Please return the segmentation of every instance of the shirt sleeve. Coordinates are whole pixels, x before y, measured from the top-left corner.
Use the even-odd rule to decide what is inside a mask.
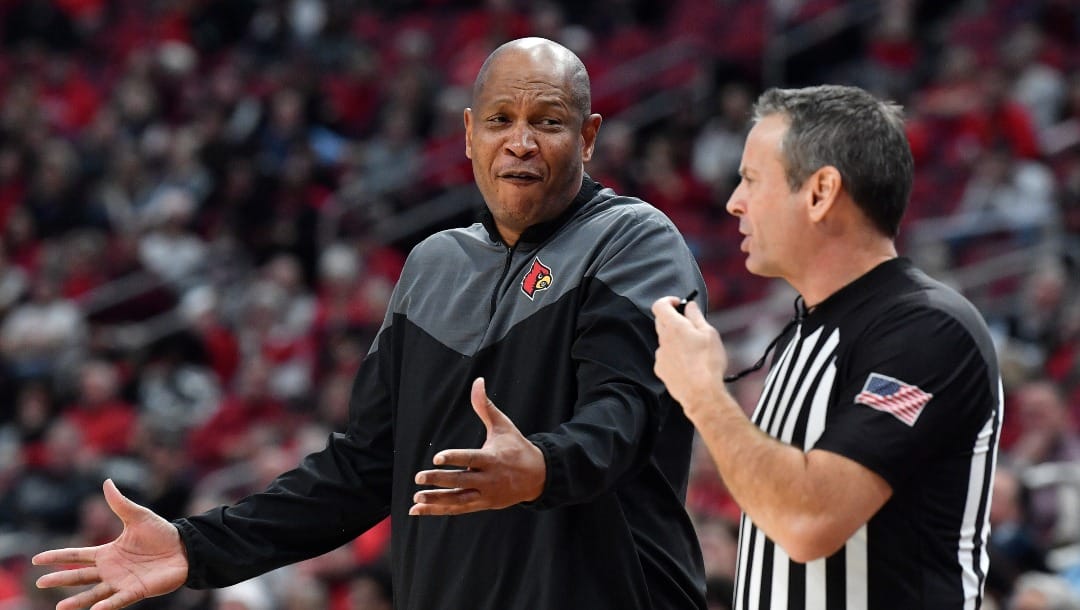
[[[843,455],[865,466],[881,476],[895,489],[934,460],[955,452],[970,452],[976,435],[993,413],[994,398],[987,364],[971,335],[960,322],[946,313],[929,307],[911,307],[906,311],[894,312],[871,326],[855,339],[849,352],[838,365],[841,374],[827,417],[824,431],[814,447]]]
[[[620,233],[587,282],[577,321],[577,336],[571,350],[579,390],[573,417],[553,431],[528,436],[544,453],[548,475],[543,494],[531,506],[544,509],[588,501],[614,488],[622,478],[640,467],[651,458],[656,438],[671,417],[684,417],[652,370],[657,341],[651,310],[652,302],[665,295],[682,295],[698,289],[701,304],[706,302],[704,281],[683,239],[671,225],[655,219],[647,219]],[[689,425],[671,428],[689,430]]]
[[[297,468],[278,477],[266,490],[243,499],[235,505],[217,508],[198,516],[174,521],[186,548],[190,564],[187,585],[196,589],[228,586],[284,565],[322,554],[346,543],[376,524],[389,514],[393,457],[392,434],[392,413],[387,386],[380,373],[388,364],[388,331],[380,334],[380,347],[369,354],[359,369],[352,393],[349,424],[346,432],[332,434],[324,450],[307,456]]]

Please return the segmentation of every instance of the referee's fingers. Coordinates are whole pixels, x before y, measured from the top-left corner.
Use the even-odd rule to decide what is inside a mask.
[[[651,309],[655,317],[659,318],[665,315],[673,314],[677,313],[674,307],[680,302],[679,298],[672,296],[667,296],[657,299],[652,305]]]
[[[696,328],[702,328],[709,325],[702,311],[696,302],[691,301],[686,304],[684,315],[692,324]]]

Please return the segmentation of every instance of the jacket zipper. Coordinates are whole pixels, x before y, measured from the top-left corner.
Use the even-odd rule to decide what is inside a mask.
[[[507,247],[505,261],[503,269],[493,289],[490,300],[489,322],[493,319],[496,307],[497,299],[501,284],[507,275],[511,266],[512,259],[514,251],[514,247]]]

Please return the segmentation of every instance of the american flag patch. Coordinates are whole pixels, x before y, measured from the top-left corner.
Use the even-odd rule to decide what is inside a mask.
[[[923,409],[933,396],[917,387],[878,373],[871,373],[867,379],[862,390],[855,398],[855,402],[891,414],[909,426],[913,426],[920,415]]]

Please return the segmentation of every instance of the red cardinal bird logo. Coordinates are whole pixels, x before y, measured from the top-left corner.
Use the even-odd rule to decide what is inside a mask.
[[[521,284],[521,291],[532,301],[536,292],[544,290],[551,286],[553,279],[552,270],[541,262],[538,257],[534,259],[530,271],[523,278]]]

